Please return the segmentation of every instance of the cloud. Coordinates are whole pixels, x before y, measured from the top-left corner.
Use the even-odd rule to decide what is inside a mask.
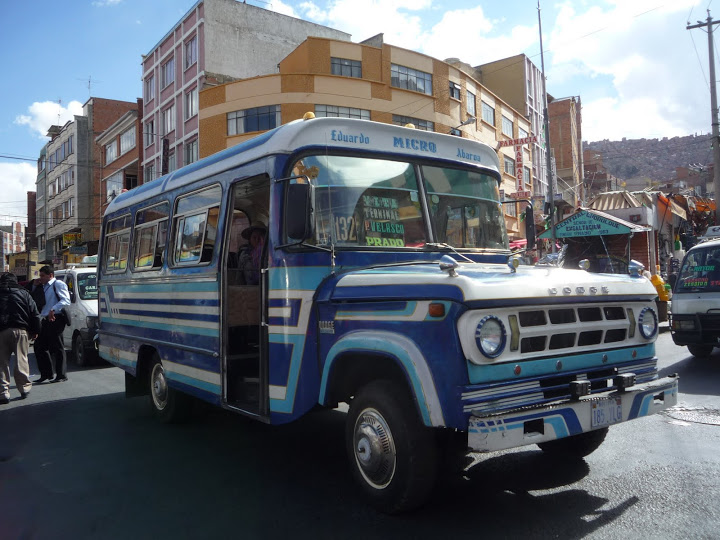
[[[270,3],[269,8],[274,11],[278,13],[298,18],[298,16],[293,7],[285,3],[280,0],[273,0]]]
[[[96,0],[92,2],[91,1],[91,5],[95,7],[110,7],[115,6],[120,4],[124,0]]]
[[[43,102],[35,102],[29,106],[27,115],[18,115],[15,119],[15,123],[19,125],[27,125],[38,138],[45,138],[50,125],[63,125],[68,121],[73,120],[74,116],[83,114],[82,105],[79,101],[71,101],[66,108],[56,102],[48,101]]]
[[[27,191],[35,191],[36,185],[37,170],[34,165],[27,163],[16,163],[0,162],[0,179],[2,179],[2,190],[0,190],[0,225],[5,225],[19,221],[27,225]]]

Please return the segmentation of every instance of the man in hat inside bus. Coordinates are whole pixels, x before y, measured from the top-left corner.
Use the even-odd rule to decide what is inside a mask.
[[[267,232],[267,226],[260,220],[256,220],[251,226],[242,231],[241,236],[249,242],[249,246],[241,253],[239,260],[239,266],[243,272],[246,285],[255,285],[259,284],[260,278],[261,258]]]

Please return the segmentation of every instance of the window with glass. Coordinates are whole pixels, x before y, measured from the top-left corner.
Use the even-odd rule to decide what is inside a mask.
[[[312,171],[308,177],[315,186],[315,243],[319,245],[334,245],[339,248],[423,248],[432,236],[439,242],[447,242],[455,247],[507,249],[507,239],[499,197],[498,182],[496,178],[470,170],[426,166],[400,161],[394,161],[372,158],[325,155],[321,156],[306,156],[295,164],[295,170]],[[422,177],[425,182],[430,220],[425,222],[419,185]]]
[[[155,126],[154,120],[151,120],[147,122],[146,121],[144,129],[145,147],[147,147],[153,144],[155,139]]]
[[[529,184],[531,180],[530,175],[531,175],[531,171],[529,167],[523,167],[524,175],[524,182],[527,184]]]
[[[155,95],[155,75],[150,75],[145,81],[145,100],[148,102],[154,99]]]
[[[196,139],[192,141],[185,144],[185,160],[184,162],[186,165],[194,162],[198,160],[198,140]]]
[[[185,94],[185,118],[186,120],[194,116],[198,113],[198,91],[197,87],[196,87]]]
[[[367,120],[370,120],[370,111],[362,109],[348,107],[327,105],[315,105],[315,113],[316,117],[334,117],[355,118]]]
[[[134,259],[133,264],[135,270],[147,270],[158,269],[163,265],[167,234],[169,211],[169,203],[165,202],[137,212],[136,216],[134,240]]]
[[[126,215],[109,221],[106,226],[105,237],[104,263],[106,272],[111,273],[115,273],[124,272],[127,267],[130,233],[131,218],[130,215]]]
[[[505,173],[506,173],[513,176],[515,175],[515,160],[506,156],[503,156],[504,160],[504,169]]]
[[[77,293],[80,299],[85,300],[97,300],[98,296],[97,277],[96,272],[88,273],[77,273]]]
[[[401,65],[391,64],[391,84],[393,87],[402,88],[419,92],[429,95],[433,95],[432,86],[432,75],[428,73]]]
[[[482,120],[490,125],[495,126],[495,109],[491,106],[483,101],[481,102],[482,112]]]
[[[170,84],[174,82],[175,76],[174,57],[173,57],[161,66],[162,84],[162,88],[164,88]]]
[[[707,248],[701,249],[696,249],[688,253],[679,272],[676,284],[673,292],[677,294],[693,293],[711,291],[716,292],[720,291],[720,246],[711,244]]]
[[[408,124],[413,124],[416,129],[428,131],[434,131],[434,122],[417,118],[410,117],[399,115],[392,115],[394,125],[404,126]]]
[[[112,142],[105,145],[105,164],[108,164],[117,159],[117,141],[113,140]]]
[[[120,194],[123,188],[123,171],[118,171],[106,179],[106,201],[110,201]]]
[[[518,136],[520,139],[527,138],[529,134],[528,133],[527,131],[522,128],[518,126]]]
[[[147,165],[144,170],[144,181],[147,182],[154,180],[156,177],[155,163],[150,163],[152,164]]]
[[[121,134],[120,139],[120,151],[121,155],[127,152],[132,149],[136,146],[136,131],[134,126],[133,126]]]
[[[467,113],[471,116],[476,117],[476,97],[474,93],[467,91],[466,93],[467,103],[466,108],[467,106]]]
[[[229,136],[258,131],[270,130],[281,125],[280,110],[280,105],[272,105],[231,112],[227,114],[227,127]]]
[[[173,257],[173,265],[196,265],[210,262],[216,244],[220,202],[222,194],[221,186],[215,186],[180,198],[177,203],[174,224],[175,245]]]
[[[176,155],[175,151],[173,151],[169,153],[168,158],[168,172],[172,172],[176,170],[177,166]]]
[[[458,84],[451,81],[449,83],[449,97],[455,99],[460,100],[460,92],[461,88]]]
[[[191,66],[197,62],[197,36],[193,36],[192,38],[185,43],[185,69]]]
[[[362,78],[362,66],[361,61],[332,57],[331,58],[331,73],[334,75],[339,75],[349,77]]]
[[[502,133],[510,137],[513,137],[513,121],[505,116],[503,114],[502,119]]]
[[[175,108],[174,104],[162,111],[163,135],[166,135],[170,133],[175,130]]]

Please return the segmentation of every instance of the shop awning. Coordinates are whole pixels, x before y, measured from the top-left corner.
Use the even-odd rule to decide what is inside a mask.
[[[608,214],[594,210],[584,209],[579,211],[558,223],[555,227],[555,238],[571,238],[595,236],[617,235],[651,231],[650,227],[637,225]],[[552,236],[551,230],[548,229],[539,235],[539,238],[546,239]]]

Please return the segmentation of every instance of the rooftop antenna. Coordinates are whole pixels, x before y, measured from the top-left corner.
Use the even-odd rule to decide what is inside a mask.
[[[62,112],[62,99],[59,98],[57,101],[58,105],[58,117],[57,124],[59,127],[60,123],[60,120]]]
[[[92,85],[95,84],[100,84],[102,81],[95,80],[95,81],[92,80],[92,76],[91,75],[86,79],[76,79],[80,81],[86,82],[87,87],[88,89],[88,93],[89,97],[92,97]]]

